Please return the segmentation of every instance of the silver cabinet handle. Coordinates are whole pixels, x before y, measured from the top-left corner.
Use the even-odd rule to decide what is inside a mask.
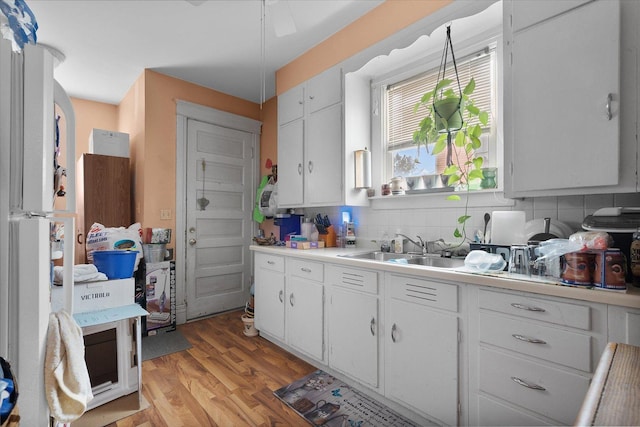
[[[309,173],[312,173],[313,169],[313,165],[312,161],[309,161],[308,163],[308,167]]]
[[[547,389],[537,384],[535,384],[529,383],[517,377],[511,377],[512,381],[516,382],[518,384],[527,388],[537,390],[544,391]]]
[[[294,305],[294,295],[295,294],[291,293],[289,298],[290,306],[293,307]]]
[[[375,336],[375,323],[376,325],[375,319],[373,316],[370,323],[370,331],[372,336]]]
[[[303,168],[301,163],[299,163],[298,166],[298,174],[301,175],[302,175],[302,168]]]
[[[395,335],[397,327],[395,323],[392,325],[391,332],[391,338],[393,343],[397,342],[396,341],[396,339]]]
[[[526,336],[518,334],[512,334],[513,337],[518,340],[530,343],[537,344],[547,344],[546,341],[538,339],[532,338],[530,338]]]
[[[197,241],[195,240],[197,239],[192,238],[190,240],[189,238],[189,243],[191,246],[195,245]]]
[[[312,95],[310,95],[309,98],[311,100],[313,100],[315,97]]]
[[[311,273],[312,270],[308,268],[304,267],[302,267],[299,269],[303,272],[307,273]]]
[[[279,293],[279,300],[282,304],[284,302],[283,297],[283,290],[280,290]]]
[[[268,263],[267,264],[271,265],[275,265],[275,262],[270,260],[266,262]]]
[[[605,106],[605,110],[606,116],[609,121],[612,119],[611,105],[612,99],[612,95],[610,92],[607,96],[607,98]]]
[[[533,306],[528,306],[523,304],[517,303],[511,303],[511,306],[515,308],[529,311],[540,312],[546,312],[546,310],[542,308]]]

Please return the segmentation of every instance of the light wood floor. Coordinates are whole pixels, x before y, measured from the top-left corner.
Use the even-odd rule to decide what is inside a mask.
[[[142,369],[143,383],[141,391],[152,407],[108,426],[112,427],[154,426],[309,426],[304,420],[273,395],[273,391],[314,371],[314,367],[260,337],[247,337],[243,334],[242,311],[236,311],[177,326],[193,346],[191,349],[143,362]]]

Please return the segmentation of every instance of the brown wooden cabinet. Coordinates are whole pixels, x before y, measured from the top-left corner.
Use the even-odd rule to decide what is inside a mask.
[[[76,264],[86,264],[86,254],[85,247],[86,235],[94,223],[100,223],[107,227],[128,227],[131,223],[131,189],[130,166],[129,158],[84,153],[78,161],[77,168],[76,197],[77,201],[76,242]]]

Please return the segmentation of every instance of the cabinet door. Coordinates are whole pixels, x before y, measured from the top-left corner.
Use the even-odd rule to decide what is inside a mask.
[[[608,342],[618,342],[638,346],[640,346],[640,310],[632,308],[616,306],[608,306]]]
[[[314,77],[307,82],[306,98],[307,112],[311,113],[342,101],[342,78],[341,69],[336,67],[328,70]]]
[[[344,289],[333,287],[331,291],[331,298],[329,310],[329,366],[349,375],[362,382],[378,388],[378,298],[374,295],[369,295]]]
[[[255,274],[255,327],[259,330],[267,333],[279,339],[284,340],[285,314],[284,301],[285,297],[284,290],[284,273],[256,267]]]
[[[307,127],[307,139],[305,145],[305,205],[310,206],[341,205],[343,180],[342,167],[343,158],[342,151],[342,104],[336,104],[332,106],[309,115]]]
[[[79,263],[85,263],[85,246],[86,236],[94,223],[99,223],[107,227],[128,227],[131,223],[130,179],[129,158],[92,154],[85,154],[78,160],[77,167],[78,174],[76,199],[78,219],[77,223],[78,233],[76,240],[76,252]]]
[[[324,352],[323,327],[324,318],[323,313],[323,285],[312,281],[296,277],[290,277],[287,286],[287,297],[286,301],[287,313],[286,319],[288,343],[293,347],[311,356],[317,360],[322,361]]]
[[[304,90],[303,85],[300,85],[291,89],[284,93],[278,96],[278,124],[281,125],[303,117],[304,109]]]
[[[620,143],[619,128],[620,18],[619,2],[594,1],[543,21],[510,35],[508,25],[505,29],[505,144],[507,175],[505,189],[508,196],[532,195],[536,191],[559,189],[573,189],[617,185],[619,181],[619,169]],[[527,6],[533,9],[545,7],[541,2],[518,3],[518,7],[513,13],[528,14]],[[607,104],[611,114],[607,115]],[[520,17],[514,16],[516,23]]]
[[[390,298],[387,309],[388,317],[385,335],[385,367],[386,393],[388,397],[410,406],[423,413],[438,420],[447,425],[457,425],[458,387],[458,333],[457,316],[436,311],[427,307]]]
[[[279,207],[301,206],[304,202],[303,191],[304,178],[303,173],[303,151],[304,129],[304,121],[300,119],[279,127],[278,144],[278,159],[280,159],[278,166],[278,197],[277,201]]]

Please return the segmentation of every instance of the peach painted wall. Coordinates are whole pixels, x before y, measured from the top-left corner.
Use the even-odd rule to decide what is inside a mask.
[[[297,58],[276,72],[276,93],[280,94],[305,81],[317,74],[335,65],[406,27],[431,14],[452,2],[452,0],[387,0],[379,6]]]
[[[275,166],[277,162],[277,97],[273,97],[265,102],[262,107],[261,115],[261,119],[263,123],[262,129],[260,149],[260,177],[271,174],[271,168],[266,168],[265,166],[267,159],[270,159]],[[279,234],[279,227],[272,224],[274,219],[265,219],[259,226],[264,232],[267,237],[272,233],[277,237]]]
[[[89,138],[91,131],[95,128],[107,130],[118,130],[117,106],[115,105],[75,98],[71,98],[76,120],[76,161],[80,158],[82,154],[89,152]]]
[[[145,79],[143,73],[134,83],[118,106],[118,117],[119,131],[124,132],[129,134],[130,141],[131,197],[132,217],[135,222],[142,222],[140,216],[144,208],[144,198],[137,196],[144,194],[142,184],[144,182],[145,138],[145,102],[144,92]]]

